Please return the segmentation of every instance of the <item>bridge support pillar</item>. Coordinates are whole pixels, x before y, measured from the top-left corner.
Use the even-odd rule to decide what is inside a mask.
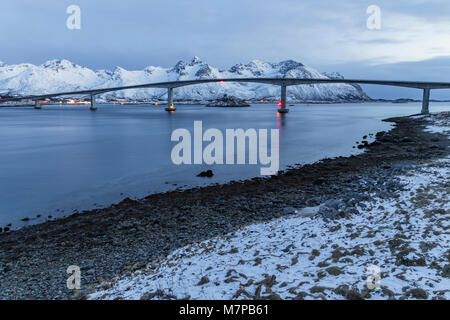
[[[171,112],[175,111],[176,109],[173,104],[173,88],[168,88],[168,105],[165,109],[166,111]]]
[[[281,88],[281,99],[279,104],[280,108],[278,110],[279,113],[288,113],[289,111],[290,110],[286,108],[287,87],[284,85],[282,85]]]
[[[43,108],[41,106],[41,102],[42,101],[38,100],[33,101],[35,102],[34,109],[39,109]]]
[[[428,88],[424,88],[423,91],[422,108],[421,113],[424,114],[429,114],[429,107],[430,89]]]
[[[97,108],[95,94],[91,94],[90,97],[90,110],[93,111],[97,110]]]

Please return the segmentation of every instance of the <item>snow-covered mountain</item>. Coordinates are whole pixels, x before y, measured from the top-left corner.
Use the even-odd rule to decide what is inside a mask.
[[[94,71],[66,60],[52,60],[38,66],[31,64],[8,65],[0,61],[0,95],[4,96],[19,95],[28,95],[131,85],[158,82],[181,80],[200,79],[252,77],[297,78],[333,78],[342,77],[339,73],[324,74],[293,60],[284,61],[277,63],[272,63],[254,60],[246,64],[238,64],[227,70],[221,70],[210,65],[195,56],[190,62],[180,61],[172,68],[167,68],[150,66],[142,70],[131,71],[118,67],[114,70],[100,70]],[[176,88],[174,92],[174,98],[180,100],[207,100],[220,98],[225,94],[236,96],[243,99],[254,100],[258,99],[277,100],[280,96],[280,87],[263,84],[241,83],[213,83]],[[292,100],[339,101],[355,101],[368,100],[369,98],[358,85],[340,84],[313,84],[288,87],[288,99]],[[101,97],[105,99],[113,99],[122,98],[134,100],[149,100],[164,99],[167,95],[166,90],[150,88],[149,89],[127,90],[108,93]]]

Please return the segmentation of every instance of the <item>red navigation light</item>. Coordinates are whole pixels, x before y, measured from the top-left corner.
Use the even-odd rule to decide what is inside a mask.
[[[224,80],[220,80],[220,83],[224,83],[225,81]]]
[[[284,105],[283,104],[280,100],[278,103],[278,107],[279,105],[280,107]]]

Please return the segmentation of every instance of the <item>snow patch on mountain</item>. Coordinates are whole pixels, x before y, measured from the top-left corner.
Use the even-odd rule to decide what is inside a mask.
[[[274,78],[316,78],[325,79],[344,78],[338,73],[321,73],[314,69],[294,60],[288,60],[275,63],[254,60],[246,64],[238,64],[226,70],[220,70],[208,64],[198,57],[194,57],[191,61],[187,62],[181,60],[171,68],[149,66],[141,70],[130,71],[117,66],[114,70],[93,70],[73,63],[67,60],[50,60],[39,66],[27,63],[14,65],[10,65],[0,62],[0,96],[12,96],[29,95],[132,85],[159,82],[200,79],[237,78],[257,77]],[[254,83],[210,83],[205,84],[176,88],[174,95],[175,100],[208,100],[217,99],[227,94],[250,100],[278,100],[280,96],[280,87],[271,85]],[[288,99],[292,101],[362,101],[370,99],[358,85],[348,84],[309,84],[288,87]],[[163,89],[149,88],[147,89],[135,89],[106,93],[101,98],[108,99],[154,100],[167,98],[167,92]]]

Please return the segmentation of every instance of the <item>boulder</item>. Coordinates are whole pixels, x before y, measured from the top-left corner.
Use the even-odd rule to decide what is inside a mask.
[[[221,98],[216,100],[211,101],[210,103],[205,106],[209,107],[248,107],[251,105],[247,103],[247,101],[231,96],[223,95],[225,96]]]
[[[196,176],[201,177],[212,177],[214,174],[212,170],[207,170],[202,172],[201,172]]]

